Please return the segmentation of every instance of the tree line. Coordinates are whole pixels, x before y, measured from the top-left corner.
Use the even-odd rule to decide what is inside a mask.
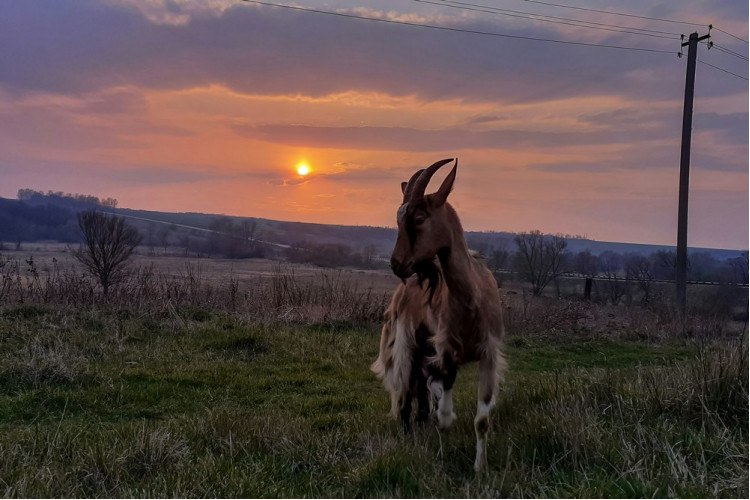
[[[509,268],[530,284],[534,295],[541,295],[547,286],[565,275],[596,279],[604,283],[604,287],[612,302],[616,304],[625,292],[629,282],[635,282],[640,289],[647,303],[650,298],[654,282],[675,280],[676,251],[659,250],[647,255],[639,253],[624,253],[605,251],[597,255],[586,249],[574,254],[568,252],[566,239],[561,235],[544,234],[538,230],[517,234],[513,240],[516,248],[514,252],[489,248],[491,269],[494,256],[505,254],[503,261],[510,264]],[[709,252],[690,252],[688,259],[688,280],[696,282],[714,282],[737,285],[748,285],[748,252],[738,252],[737,257],[720,261]]]
[[[596,255],[587,250],[572,254],[568,250],[565,236],[546,234],[536,230],[514,235],[515,250],[503,245],[498,248],[490,246],[483,249],[489,268],[496,273],[511,271],[531,285],[532,295],[541,295],[550,283],[554,283],[560,295],[559,280],[564,274],[600,280],[608,299],[616,305],[628,289],[628,282],[636,282],[641,291],[645,303],[649,301],[653,285],[658,280],[674,280],[676,255],[674,251],[660,250],[647,255],[633,253],[625,254],[609,251]],[[72,254],[100,283],[106,296],[110,287],[122,277],[128,260],[143,241],[143,236],[139,230],[126,223],[123,218],[93,208],[77,213],[78,232],[83,244]],[[319,244],[300,242],[286,249],[286,259],[292,262],[308,263],[324,267],[350,266],[364,268],[385,267],[385,260],[374,245],[365,246],[361,252],[353,252],[349,246],[341,244]],[[729,284],[748,284],[748,252],[743,252],[735,258],[719,261],[707,252],[694,252],[689,257],[689,279],[697,281],[716,281]],[[250,219],[238,224],[226,217],[216,219],[208,240],[225,246],[224,251],[231,257],[253,257],[260,245],[255,236],[257,225]]]

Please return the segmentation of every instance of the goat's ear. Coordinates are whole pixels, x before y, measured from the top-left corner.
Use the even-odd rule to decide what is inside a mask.
[[[432,197],[436,204],[436,206],[441,206],[445,203],[450,192],[451,192],[456,175],[458,162],[457,158],[453,168],[450,172],[441,185],[438,191],[432,195]]]
[[[408,183],[406,182],[402,182],[401,185],[402,194],[405,195],[406,193],[406,189],[408,185]]]

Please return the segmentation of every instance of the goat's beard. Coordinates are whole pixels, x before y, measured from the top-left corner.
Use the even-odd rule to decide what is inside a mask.
[[[440,281],[441,277],[441,269],[437,258],[431,259],[433,260],[419,262],[412,267],[416,275],[420,288],[425,280],[427,280],[428,287],[430,291],[430,301]]]

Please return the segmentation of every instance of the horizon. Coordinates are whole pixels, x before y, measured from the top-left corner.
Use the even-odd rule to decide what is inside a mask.
[[[191,0],[103,2],[85,0],[63,3],[32,0],[0,4],[0,43],[8,49],[0,57],[0,120],[9,125],[0,129],[0,196],[13,199],[21,188],[90,193],[115,199],[132,210],[213,214],[321,224],[393,228],[401,194],[399,185],[416,170],[442,158],[459,158],[457,182],[450,199],[467,231],[585,235],[593,241],[676,247],[679,157],[686,58],[678,58],[679,34],[709,30],[689,23],[713,24],[711,49],[699,46],[693,124],[688,247],[739,250],[748,249],[748,113],[747,58],[748,4],[737,0],[721,4],[696,0],[632,6],[613,2],[566,1],[567,7],[509,1],[513,17],[485,6],[483,11],[455,3],[300,1],[291,9],[235,0],[208,3]],[[431,185],[435,187],[447,172],[440,171]]]
[[[222,213],[198,212],[191,211],[185,212],[168,212],[117,206],[113,210],[125,210],[137,212],[144,212],[158,214],[183,215],[195,215],[211,217],[246,218],[262,220],[277,223],[306,224],[342,227],[352,227],[378,229],[397,231],[397,225],[389,226],[354,224],[344,224],[313,222],[256,217],[252,216],[244,216]],[[648,242],[639,242],[597,239],[586,235],[551,232],[544,235],[556,235],[563,236],[566,240],[589,241],[593,243],[608,245],[616,245],[666,247],[676,248],[676,244],[664,244]],[[516,232],[505,230],[495,230],[469,229],[463,228],[466,233],[493,234],[503,234],[514,235],[534,231],[535,229]],[[687,250],[728,251],[746,252],[749,248],[705,247],[689,245]],[[160,222],[166,224],[175,224],[168,222],[122,214],[118,215],[146,221]],[[62,193],[66,196],[70,195],[77,196],[96,196],[94,195],[79,193]],[[183,226],[198,229],[206,230],[196,226]],[[40,193],[46,196],[50,193]],[[51,194],[59,194],[58,191]]]

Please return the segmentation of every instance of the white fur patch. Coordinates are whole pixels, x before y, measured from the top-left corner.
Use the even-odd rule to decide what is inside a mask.
[[[452,423],[456,418],[456,415],[453,411],[452,390],[444,390],[442,395],[439,400],[437,416],[438,420],[438,426],[443,429],[450,427]]]
[[[480,471],[484,465],[486,459],[485,456],[486,440],[484,436],[480,437],[477,432],[476,455],[474,465],[475,471]],[[487,425],[489,425],[489,414],[494,402],[493,400],[488,404],[479,400],[477,406],[477,414],[475,418],[475,424],[483,418],[487,418]]]
[[[412,336],[410,335],[411,325],[406,324],[404,320],[398,319],[395,325],[395,334],[394,345],[392,350],[393,356],[393,368],[391,372],[391,377],[388,388],[393,392],[404,392],[408,390],[412,361]]]
[[[483,439],[477,439],[476,446],[476,455],[474,465],[475,472],[479,472],[482,468],[484,464],[485,458],[485,444]]]
[[[486,416],[488,416],[493,405],[494,401],[492,401],[488,404],[485,403],[481,401],[478,401],[477,410],[477,417]]]

